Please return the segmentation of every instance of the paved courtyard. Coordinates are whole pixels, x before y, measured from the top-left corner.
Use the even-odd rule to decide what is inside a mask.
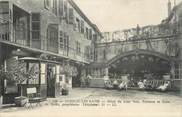
[[[182,100],[181,93],[168,92],[168,93],[140,91],[135,90],[121,91],[113,90],[109,90],[93,88],[76,88],[71,90],[68,96],[61,96],[57,98],[50,98],[45,102],[41,104],[43,106],[38,106],[33,108],[29,108],[11,107],[1,109],[0,113],[0,117],[19,117],[30,116],[41,117],[39,116],[49,117],[56,116],[77,117],[83,116],[84,117],[90,116],[89,112],[90,113],[95,116],[104,117],[118,117],[118,115],[125,117],[132,117],[133,115],[143,117],[149,116],[152,117],[182,117]]]

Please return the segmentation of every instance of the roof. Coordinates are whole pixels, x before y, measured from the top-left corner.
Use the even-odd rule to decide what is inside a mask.
[[[19,60],[28,61],[41,62],[45,62],[49,63],[60,64],[59,62],[50,60],[46,60],[38,58],[30,57],[22,57],[24,58],[19,58]]]

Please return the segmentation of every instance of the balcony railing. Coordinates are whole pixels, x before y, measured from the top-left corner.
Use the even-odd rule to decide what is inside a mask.
[[[49,48],[52,48],[51,50],[49,49],[48,50],[47,37],[43,35],[38,36],[41,38],[36,42],[40,42],[40,47],[37,48],[37,47],[32,46],[32,41],[34,41],[30,39],[29,36],[24,36],[27,35],[31,35],[31,31],[28,29],[24,29],[24,32],[27,32],[25,33],[24,34],[21,30],[16,30],[11,23],[7,21],[5,23],[1,18],[0,21],[0,41],[12,43],[12,44],[16,44],[17,46],[26,47],[30,48],[37,49],[38,52],[40,50],[46,53],[47,52],[49,52],[58,55],[58,56],[67,58],[72,59],[76,61],[85,62],[89,63],[93,60],[87,57],[86,57],[84,52],[80,52],[79,55],[75,48],[70,47],[66,47],[66,49],[62,48],[59,48],[58,44],[58,42],[56,46],[54,45],[50,45],[49,43]],[[13,32],[12,30],[13,28]]]

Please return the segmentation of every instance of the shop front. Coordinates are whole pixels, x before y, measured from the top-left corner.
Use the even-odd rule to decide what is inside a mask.
[[[37,58],[26,57],[19,59],[22,60],[25,62],[30,64],[31,63],[37,64],[39,71],[37,71],[39,74],[37,84],[31,85],[29,81],[26,85],[28,85],[26,86],[36,87],[38,92],[41,97],[51,97],[49,98],[57,97],[61,95],[61,83],[59,82],[62,82],[60,76],[61,76],[60,71],[60,69],[61,63],[55,61],[39,59]],[[26,89],[25,87],[24,89]]]
[[[79,85],[80,79],[79,74],[81,74],[81,70],[78,68],[83,69],[74,62],[59,60],[60,59],[55,60],[51,59],[38,57],[39,58],[33,57],[26,57],[15,55],[7,57],[6,58],[2,64],[5,73],[14,73],[9,75],[9,77],[1,77],[0,84],[1,82],[0,89],[0,104],[13,104],[15,99],[15,97],[22,96],[28,97],[26,96],[28,96],[27,92],[35,92],[35,88],[36,90],[36,95],[39,95],[40,97],[47,98],[47,97],[51,98],[58,97],[62,95],[62,90],[64,89],[68,90],[72,89],[73,85],[75,86]],[[75,80],[77,81],[79,82],[75,82]]]

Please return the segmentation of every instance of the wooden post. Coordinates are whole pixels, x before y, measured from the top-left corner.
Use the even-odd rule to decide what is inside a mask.
[[[175,64],[173,60],[171,63],[171,72],[170,70],[172,78],[173,79],[175,79]]]
[[[2,104],[3,104],[2,98],[3,98],[1,94],[0,95],[0,110],[2,108]]]
[[[2,81],[4,80],[0,79],[0,110],[2,107],[2,91],[3,85]]]

